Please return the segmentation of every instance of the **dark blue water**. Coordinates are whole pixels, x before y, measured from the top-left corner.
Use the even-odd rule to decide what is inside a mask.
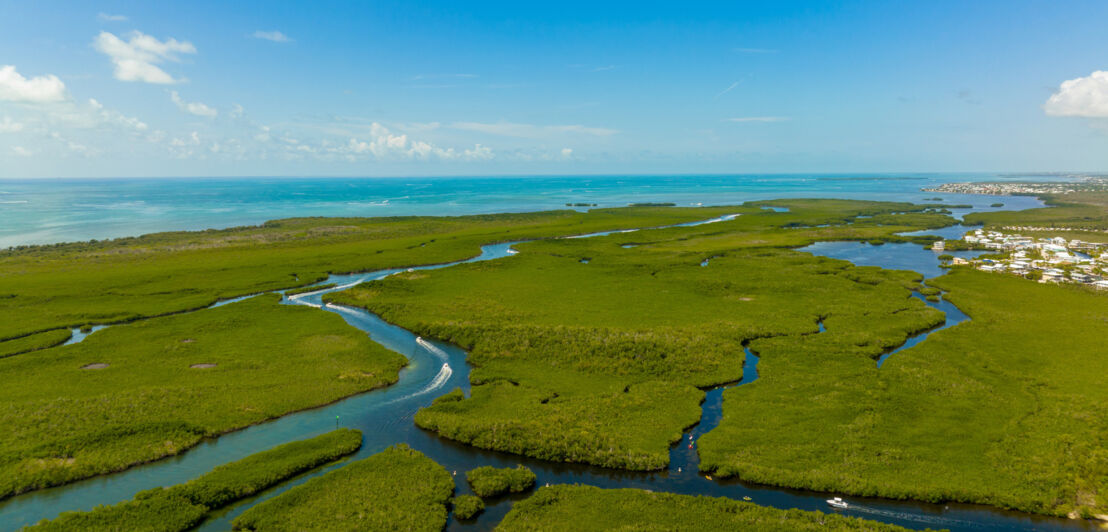
[[[165,178],[153,179],[64,179],[0,180],[0,248],[16,245],[122,237],[169,230],[190,230],[258,224],[271,219],[304,216],[357,216],[450,215],[566,209],[565,203],[588,202],[604,207],[623,206],[633,202],[671,202],[681,205],[737,204],[750,200],[797,197],[845,198],[921,202],[936,195],[918,189],[951,181],[1003,180],[1007,177],[990,174],[949,174],[831,175],[807,174],[799,175],[531,177],[491,178],[302,178],[204,179]],[[990,210],[995,196],[942,194],[948,204],[973,204],[977,210]],[[1015,210],[1042,205],[1031,197],[1005,197],[1006,209]]]

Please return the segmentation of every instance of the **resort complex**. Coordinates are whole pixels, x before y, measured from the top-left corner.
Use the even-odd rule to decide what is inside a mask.
[[[978,229],[964,236],[962,240],[970,249],[979,248],[1001,252],[974,259],[950,257],[951,264],[956,266],[969,265],[984,272],[1004,272],[1043,282],[1084,284],[1100,289],[1108,289],[1108,243],[1088,242],[1077,240],[1068,240],[1062,237],[1042,238],[1025,237],[1019,234],[1006,233]],[[944,242],[936,242],[933,249],[942,251],[948,248]]]

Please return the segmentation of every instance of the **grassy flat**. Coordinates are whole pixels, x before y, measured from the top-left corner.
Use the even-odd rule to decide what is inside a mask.
[[[821,318],[833,333],[830,341],[850,345],[847,356],[869,366],[883,349],[901,343],[910,333],[941,323],[942,315],[908,296],[919,274],[866,268],[765,245],[800,245],[825,236],[868,239],[889,237],[892,232],[939,225],[948,217],[929,214],[888,215],[906,205],[862,202],[796,200],[783,203],[791,212],[752,211],[734,220],[701,226],[654,230],[589,239],[551,240],[520,245],[520,255],[498,261],[462,265],[443,270],[405,273],[328,296],[330,300],[369,309],[420,334],[445,339],[470,349],[472,397],[448,394],[417,414],[416,423],[441,435],[476,446],[554,460],[645,470],[666,466],[669,445],[700,417],[701,387],[738,380],[742,377],[743,343],[754,338],[784,335],[797,338],[816,333]],[[844,225],[860,213],[880,215],[880,222]],[[713,256],[707,268],[699,264]]]
[[[258,493],[298,474],[355,452],[360,448],[362,437],[358,430],[340,429],[309,439],[284,444],[274,448],[216,468],[211,472],[184,484],[141,492],[132,500],[110,506],[100,506],[89,512],[65,512],[55,519],[41,522],[24,530],[39,532],[84,531],[183,531],[192,528],[202,521],[210,510],[222,507],[232,502]]]
[[[4,342],[0,342],[0,358],[21,354],[57,346],[62,344],[70,339],[72,335],[71,331],[67,329],[56,329],[33,334]]]
[[[976,213],[968,214],[965,218],[967,224],[982,224],[991,229],[999,229],[1006,226],[1028,226],[1046,228],[1064,228],[1068,231],[1090,230],[1101,231],[1108,229],[1108,192],[1082,192],[1070,194],[1045,195],[1041,197],[1049,207],[1019,211],[1004,211]],[[1071,235],[1067,232],[1067,238],[1083,238],[1079,235]]]
[[[541,488],[528,499],[516,503],[495,530],[506,532],[552,530],[602,531],[606,530],[741,531],[903,531],[908,529],[873,521],[818,512],[795,510],[782,510],[724,498],[657,493],[634,489],[606,489],[576,485],[559,485]]]
[[[246,511],[233,522],[234,530],[296,531],[395,530],[420,531],[442,531],[447,519],[447,505],[454,488],[454,480],[444,468],[422,454],[403,445],[399,445],[311,480]]]
[[[204,231],[160,233],[108,241],[20,247],[0,252],[0,352],[4,352],[3,340],[43,331],[92,323],[111,323],[205,307],[218,300],[318,282],[330,274],[454,261],[477,255],[481,244],[517,239],[576,234],[609,229],[656,226],[702,219],[732,212],[734,208],[646,208],[600,209],[585,213],[570,211],[452,217],[308,218],[279,220],[256,226]]]
[[[1077,288],[1042,285],[1015,277],[957,268],[930,283],[949,291],[946,297],[973,318],[889,359],[878,372],[869,364],[824,363],[840,349],[814,338],[753,343],[762,356],[759,382],[724,392],[723,423],[700,440],[703,469],[772,484],[896,498],[972,501],[1039,513],[1085,515],[1108,514],[1108,389],[1102,381],[1108,370],[1104,341],[1108,336],[1108,297]]]
[[[405,358],[370,341],[365,334],[346,324],[339,316],[304,307],[280,305],[277,296],[263,296],[216,308],[107,328],[76,344],[0,359],[0,404],[0,423],[6,434],[0,442],[0,497],[113,471],[181,452],[208,437],[395,382]],[[192,368],[199,363],[215,367]]]

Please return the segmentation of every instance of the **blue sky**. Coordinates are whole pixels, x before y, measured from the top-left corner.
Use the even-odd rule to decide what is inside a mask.
[[[634,3],[561,2],[556,4],[451,2],[300,3],[246,2],[2,2],[0,22],[0,177],[337,175],[352,176],[544,174],[970,171],[1108,171],[1108,3],[1102,2],[808,2]]]

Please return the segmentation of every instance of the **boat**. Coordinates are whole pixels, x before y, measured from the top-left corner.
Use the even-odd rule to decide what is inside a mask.
[[[835,508],[845,509],[849,508],[849,504],[840,497],[836,497],[826,501],[829,505]]]
[[[741,498],[745,501],[750,501],[753,499],[749,496],[745,496]]]

